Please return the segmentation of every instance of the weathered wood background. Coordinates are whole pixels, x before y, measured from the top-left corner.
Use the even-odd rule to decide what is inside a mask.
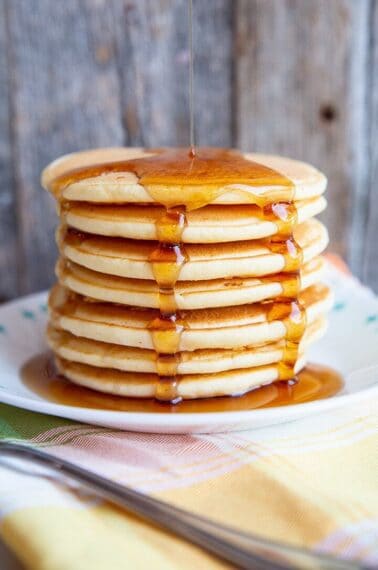
[[[110,145],[167,145],[188,143],[188,97],[187,0],[66,0],[60,3],[49,0],[0,0],[0,300],[46,287],[52,282],[55,251],[53,234],[56,221],[52,200],[39,187],[39,173],[43,166],[62,153],[90,147]],[[332,250],[342,255],[364,282],[378,289],[378,186],[378,0],[194,0],[196,120],[197,143],[206,145],[233,146],[259,151],[280,153],[311,161],[329,176],[329,208],[323,217],[331,232]]]

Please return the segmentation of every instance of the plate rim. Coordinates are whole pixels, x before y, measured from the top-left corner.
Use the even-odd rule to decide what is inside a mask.
[[[108,421],[127,423],[132,427],[141,424],[151,427],[158,423],[159,428],[180,428],[189,423],[193,425],[206,424],[211,427],[221,422],[234,425],[247,422],[255,419],[258,424],[263,417],[267,424],[283,415],[282,422],[305,416],[307,411],[309,414],[318,413],[340,407],[344,404],[356,403],[378,392],[378,379],[376,384],[365,387],[354,393],[341,393],[325,398],[313,401],[276,407],[245,410],[205,412],[184,412],[168,414],[156,412],[141,412],[98,409],[62,404],[45,399],[38,394],[39,399],[13,394],[4,388],[0,388],[0,402],[12,406],[38,413],[42,413],[85,423]],[[28,301],[39,302],[47,297],[49,291],[40,291],[23,296],[4,303],[0,307],[0,313],[13,309]],[[83,415],[87,417],[81,419],[77,417]],[[14,371],[15,375],[19,378],[18,372]]]
[[[356,402],[378,391],[378,384],[366,387],[360,391],[352,394],[341,394],[310,402],[304,402],[299,404],[249,410],[189,413],[183,412],[176,414],[168,414],[152,412],[126,412],[115,410],[97,409],[61,404],[44,399],[36,400],[22,396],[13,395],[4,389],[0,389],[0,401],[5,404],[41,413],[63,417],[67,417],[53,411],[77,411],[80,416],[82,412],[91,417],[100,414],[106,418],[121,419],[125,421],[134,420],[140,423],[152,423],[159,417],[159,424],[170,424],[170,420],[175,419],[174,424],[183,424],[189,421],[196,423],[217,423],[224,418],[230,423],[247,420],[252,414],[256,419],[261,416],[273,418],[280,415],[283,411],[290,416],[296,411],[324,412],[328,409],[342,406],[347,400],[350,404],[350,399]],[[45,410],[36,409],[42,406]]]

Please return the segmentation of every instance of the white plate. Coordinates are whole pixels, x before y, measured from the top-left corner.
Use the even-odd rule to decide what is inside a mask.
[[[341,394],[322,400],[289,406],[243,411],[189,414],[160,414],[98,410],[57,404],[46,400],[31,391],[22,383],[19,373],[22,364],[31,357],[46,350],[44,331],[46,320],[46,292],[25,297],[0,307],[0,401],[18,407],[88,423],[125,430],[165,433],[201,433],[251,429],[291,421],[317,413],[334,409],[369,397],[378,392],[378,299],[368,290],[360,285],[352,278],[344,278],[334,269],[328,268],[327,280],[335,290],[335,307],[330,316],[330,326],[326,337],[312,349],[309,360],[331,366],[343,374],[346,386]]]

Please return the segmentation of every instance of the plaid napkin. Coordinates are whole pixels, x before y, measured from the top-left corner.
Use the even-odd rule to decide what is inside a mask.
[[[76,423],[0,405],[0,437],[30,443],[101,474],[184,508],[259,535],[347,558],[359,559],[371,567],[378,565],[378,497],[377,490],[378,460],[376,402],[367,399],[361,403],[287,424],[251,431],[222,434],[178,436],[128,433]],[[68,487],[52,475],[41,476],[40,469],[23,463],[17,471],[7,468],[4,460],[0,465],[0,535],[29,569],[40,570],[91,570],[102,568],[108,570],[160,568],[168,569],[223,568],[227,566],[196,548],[74,487]]]

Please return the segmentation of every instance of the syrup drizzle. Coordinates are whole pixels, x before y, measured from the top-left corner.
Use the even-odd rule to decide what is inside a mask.
[[[190,144],[189,157],[194,158],[196,154],[195,147],[194,117],[194,61],[193,38],[193,0],[188,0],[188,21],[189,55],[189,108],[190,130]]]
[[[185,327],[178,311],[175,296],[175,286],[186,257],[182,242],[182,234],[186,223],[185,210],[181,208],[167,209],[157,222],[156,229],[159,241],[157,246],[152,252],[150,256],[154,276],[159,289],[159,309],[160,315],[151,322],[148,327],[151,332],[153,344],[157,355],[157,371],[159,378],[155,396],[158,401],[179,402],[177,370],[180,360],[180,345],[181,335]]]

